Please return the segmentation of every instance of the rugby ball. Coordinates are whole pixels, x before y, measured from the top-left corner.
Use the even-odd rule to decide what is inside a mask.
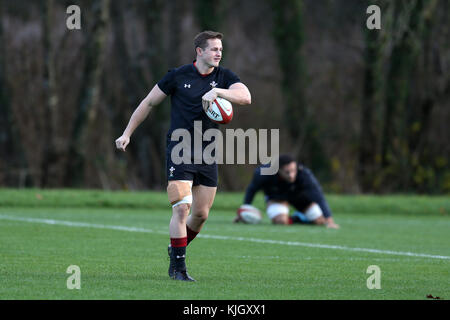
[[[210,120],[216,123],[221,124],[226,124],[230,122],[232,120],[233,116],[233,110],[232,105],[228,100],[218,97],[211,103],[210,109],[209,107],[206,111],[205,109],[206,114]]]
[[[261,222],[262,218],[261,213],[257,208],[250,205],[242,205],[238,210],[238,215],[241,221],[248,224],[256,224],[260,222]]]

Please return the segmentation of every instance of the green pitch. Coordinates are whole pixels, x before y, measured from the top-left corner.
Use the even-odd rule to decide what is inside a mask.
[[[311,226],[275,226],[270,224],[266,216],[260,225],[236,225],[231,222],[242,199],[242,194],[219,192],[207,222],[199,237],[188,246],[187,268],[197,282],[187,283],[170,280],[167,275],[168,261],[167,252],[170,212],[165,193],[145,192],[112,192],[61,190],[49,191],[0,189],[0,299],[281,299],[288,300],[311,299],[425,299],[428,294],[446,299],[450,299],[450,201],[445,197],[403,196],[327,196],[340,230],[334,230]],[[72,275],[65,272],[70,265],[78,265],[81,272],[81,290],[67,288],[67,279]],[[380,267],[380,289],[367,289],[367,279],[373,274],[366,271],[371,264]],[[258,196],[256,206],[263,208],[262,196]]]

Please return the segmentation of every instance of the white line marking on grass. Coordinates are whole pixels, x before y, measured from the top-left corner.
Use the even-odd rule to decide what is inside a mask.
[[[423,254],[419,253],[384,250],[365,248],[355,248],[337,245],[330,245],[292,241],[288,241],[264,239],[241,237],[214,235],[200,234],[197,237],[219,240],[227,240],[251,242],[257,243],[272,244],[307,247],[359,252],[364,252],[382,254],[406,256],[439,259],[450,260],[450,256]],[[97,224],[49,219],[44,219],[24,217],[20,217],[4,215],[0,215],[0,219],[6,220],[27,222],[34,223],[39,223],[53,225],[61,225],[71,227],[76,227],[93,228],[113,230],[133,232],[150,233],[167,235],[167,232],[158,231],[149,229],[123,226]]]
[[[351,251],[364,252],[384,254],[397,255],[419,257],[431,258],[440,259],[450,259],[450,256],[435,255],[407,252],[392,251],[388,250],[384,250],[365,248],[355,248],[343,246],[335,245],[329,245],[291,241],[272,240],[266,239],[249,238],[241,237],[216,236],[214,235],[203,235],[199,234],[198,237],[227,240],[233,240],[253,242],[259,243],[276,244],[286,245],[293,246],[299,246],[317,248],[333,249],[340,250]]]
[[[49,219],[45,219],[22,217],[17,217],[2,215],[0,215],[0,219],[7,220],[16,221],[20,221],[34,223],[40,223],[52,225],[60,225],[72,227],[79,227],[92,228],[113,230],[126,231],[130,232],[153,233],[157,233],[150,229],[145,229],[141,228],[111,225],[93,224],[89,223],[68,221]]]

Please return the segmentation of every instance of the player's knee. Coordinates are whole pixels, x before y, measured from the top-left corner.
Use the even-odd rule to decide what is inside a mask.
[[[323,215],[323,213],[319,205],[315,203],[312,203],[308,208],[305,213],[305,215],[308,220],[313,222],[313,223],[318,225],[325,224],[325,219]]]
[[[205,222],[207,220],[209,213],[209,209],[207,208],[201,208],[203,209],[199,209],[194,212],[193,211],[193,216],[194,214],[195,218],[201,222]]]
[[[287,225],[289,220],[287,214],[279,214],[272,218],[272,223],[274,224],[278,224]]]
[[[192,202],[191,181],[169,181],[167,189],[168,197],[171,204],[174,208],[182,204],[188,204],[189,206]]]
[[[288,218],[289,208],[287,204],[283,203],[270,202],[268,205],[267,210],[267,214],[268,216],[274,224],[288,224]]]
[[[173,207],[173,212],[172,214],[179,220],[183,220],[187,218],[189,214],[190,208],[191,205],[187,203],[183,203]]]
[[[326,222],[325,218],[322,216],[318,218],[313,221],[314,224],[320,225],[324,225]]]

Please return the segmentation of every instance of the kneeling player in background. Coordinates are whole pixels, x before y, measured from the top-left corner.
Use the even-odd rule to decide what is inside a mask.
[[[277,174],[273,175],[261,175],[261,166],[256,169],[252,180],[246,191],[244,202],[245,206],[251,204],[256,193],[262,189],[265,195],[268,216],[274,224],[286,224],[299,223],[306,224],[325,225],[330,228],[340,228],[333,220],[331,211],[325,199],[319,183],[310,170],[296,161],[291,155],[281,155],[279,158],[279,170]],[[297,210],[293,215],[289,216],[289,204]],[[233,222],[240,222],[239,214]]]

